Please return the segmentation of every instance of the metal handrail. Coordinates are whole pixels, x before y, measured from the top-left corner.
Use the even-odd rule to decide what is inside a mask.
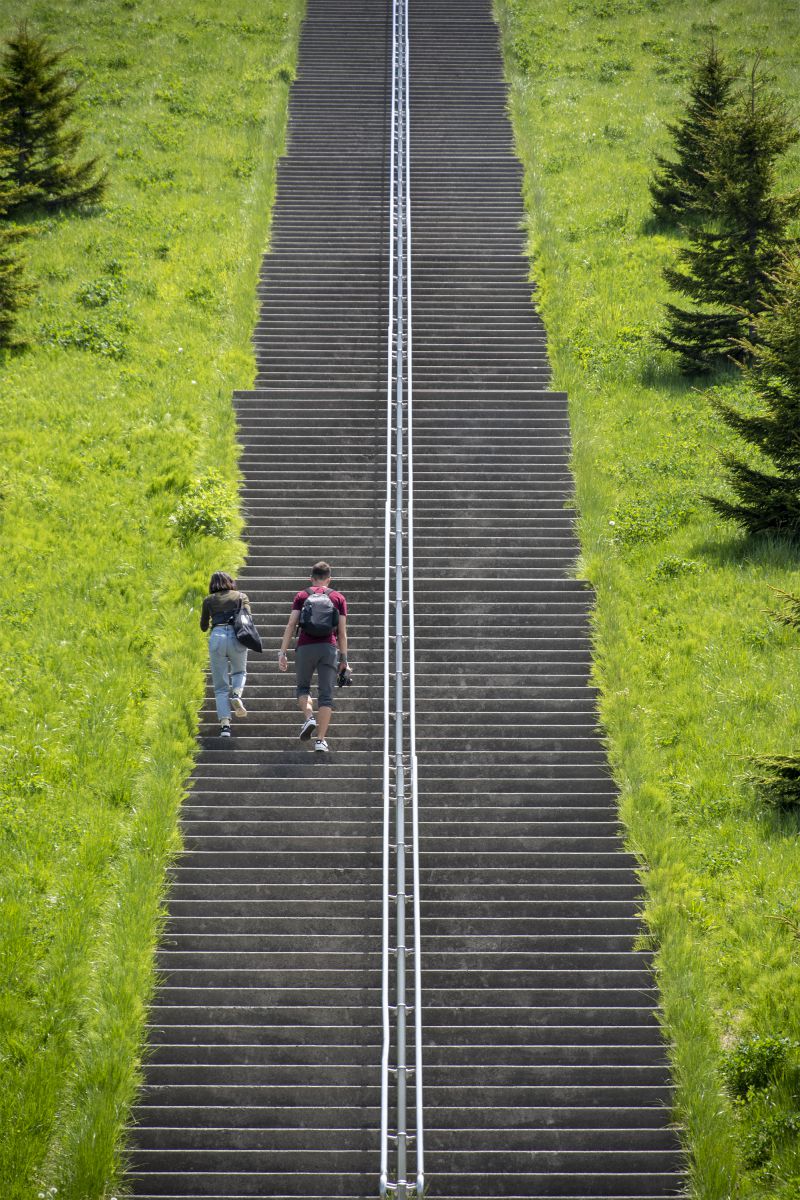
[[[405,189],[407,320],[406,375],[407,385],[407,552],[409,639],[409,730],[411,778],[414,978],[415,1058],[416,1144],[416,1191],[420,1198],[423,1194],[425,1180],[424,1169],[424,1131],[422,1041],[421,950],[418,777],[416,746],[415,608],[414,581],[414,482],[413,459],[413,384],[412,281],[411,258],[412,236],[410,169],[410,106],[409,97],[410,53],[408,31],[408,0],[403,0],[405,13],[405,51],[404,60],[406,76],[405,101],[406,172]]]
[[[386,481],[384,548],[384,705],[382,909],[382,1031],[381,1080],[380,1195],[385,1197],[388,1186],[388,1085],[391,1036],[389,987],[390,819],[391,800],[390,737],[390,635],[389,598],[391,587],[391,563],[392,423],[392,403],[394,324],[394,233],[395,211],[395,123],[392,116],[390,138],[389,234],[389,280],[387,346]],[[396,39],[393,32],[392,57],[392,104],[394,108],[397,67],[397,52]]]
[[[424,1184],[424,1153],[422,1087],[421,972],[418,789],[415,727],[416,707],[414,652],[413,473],[410,236],[411,232],[409,138],[410,128],[408,73],[408,0],[392,0],[392,115],[390,141],[390,187],[389,312],[387,362],[387,484],[384,549],[385,562],[384,655],[383,904],[381,1111],[380,1195],[393,1188],[397,1200],[408,1197],[407,1160],[407,1074],[413,1069],[416,1105],[416,1194],[421,1197]],[[396,989],[396,1183],[389,1183],[389,1061],[391,1045],[389,912],[390,898],[390,816],[393,767],[394,772],[396,881],[394,900],[396,907],[395,977]],[[406,946],[406,789],[411,799],[411,842],[413,889],[413,945]],[[415,1067],[407,1067],[406,965],[409,949],[413,956],[414,978]],[[394,615],[394,748],[390,753],[390,624],[389,601],[393,573],[395,590]],[[408,595],[408,657],[409,709],[404,711],[405,658],[404,654],[405,590]],[[409,741],[408,770],[403,742],[407,724]],[[392,525],[395,554],[391,564]],[[392,444],[394,440],[394,473],[392,480]]]

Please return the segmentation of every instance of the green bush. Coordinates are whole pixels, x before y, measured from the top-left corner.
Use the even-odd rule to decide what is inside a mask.
[[[174,513],[170,515],[169,521],[180,544],[185,546],[192,538],[202,536],[224,538],[232,534],[237,510],[238,498],[230,483],[216,472],[210,471],[188,488]]]
[[[665,538],[688,521],[695,507],[691,501],[672,496],[659,497],[658,495],[648,494],[615,509],[609,524],[615,540],[624,547],[657,542]]]
[[[660,559],[647,577],[650,582],[657,583],[673,580],[678,578],[696,575],[704,569],[703,564],[697,561],[685,559],[675,556],[671,556]]]
[[[743,1140],[743,1150],[745,1161],[750,1168],[757,1168],[765,1166],[785,1142],[800,1135],[800,1114],[794,1113],[775,1112],[761,1118]]]
[[[737,1100],[746,1100],[752,1093],[768,1088],[786,1067],[790,1051],[794,1048],[794,1044],[786,1037],[754,1035],[741,1041],[724,1056],[722,1063],[723,1080],[730,1095]]]

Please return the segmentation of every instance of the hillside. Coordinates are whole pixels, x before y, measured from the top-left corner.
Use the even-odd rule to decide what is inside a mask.
[[[0,0],[3,32],[22,17],[69,51],[87,143],[111,169],[104,203],[78,216],[36,216],[24,253],[37,294],[22,323],[30,347],[0,362],[3,445],[0,508],[4,553],[0,631],[5,688],[0,697],[0,1025],[0,1178],[6,1200],[29,1200],[49,1187],[72,1199],[108,1195],[120,1168],[119,1136],[134,1092],[166,866],[177,847],[176,816],[193,759],[205,655],[196,615],[210,570],[242,562],[232,391],[250,386],[257,268],[268,237],[275,162],[281,148],[302,0],[212,8],[187,2]],[[750,778],[749,756],[798,750],[800,637],[769,614],[779,603],[770,587],[800,593],[798,550],[778,541],[746,541],[705,506],[701,494],[725,490],[717,452],[733,443],[712,411],[713,398],[745,398],[736,373],[687,382],[653,341],[667,293],[660,274],[681,241],[648,221],[647,180],[685,93],[688,61],[712,33],[731,60],[746,68],[757,53],[796,113],[800,88],[800,14],[775,0],[713,0],[701,13],[687,0],[551,0],[497,0],[526,192],[535,301],[547,325],[555,387],[569,392],[582,558],[578,568],[597,588],[594,639],[604,726],[630,845],[644,868],[646,943],[654,947],[695,1197],[787,1200],[800,1194],[800,856],[797,818],[765,809]],[[787,160],[786,186],[800,185],[800,156]]]
[[[797,752],[800,690],[800,639],[766,611],[781,607],[770,587],[800,591],[798,550],[780,541],[749,541],[712,514],[701,494],[725,494],[718,453],[732,442],[711,408],[714,397],[745,400],[742,381],[734,371],[704,383],[685,379],[653,342],[667,292],[660,275],[681,241],[650,223],[648,183],[656,153],[669,149],[664,122],[680,115],[691,60],[713,34],[722,53],[743,69],[760,53],[764,69],[798,117],[800,18],[783,4],[717,1],[703,8],[678,0],[661,3],[557,0],[546,9],[527,0],[498,0],[520,157],[524,160],[534,296],[548,331],[555,386],[569,391],[583,558],[579,569],[596,585],[595,650],[603,720],[631,846],[645,869],[647,940],[656,948],[664,1017],[678,1088],[678,1118],[684,1125],[696,1197],[796,1197],[800,1173],[800,1097],[798,1093],[800,870],[796,816],[776,816],[761,803],[749,776],[751,754]],[[800,184],[800,160],[795,150],[786,163],[786,188]]]
[[[232,389],[251,384],[256,274],[267,237],[276,158],[280,152],[301,7],[299,0],[203,7],[181,0],[165,3],[2,0],[0,28],[6,34],[23,18],[68,53],[69,74],[81,83],[79,114],[87,154],[96,152],[111,170],[104,203],[77,216],[35,215],[24,252],[37,295],[22,324],[30,349],[2,361],[3,472],[0,500],[4,554],[0,631],[5,684],[0,702],[0,820],[2,1055],[0,1063],[0,1175],[4,1200],[26,1200],[52,1185],[64,1196],[103,1196],[117,1166],[117,1136],[136,1086],[136,1065],[166,860],[176,848],[175,816],[192,760],[206,646],[197,627],[197,606],[212,568],[234,569],[241,560]],[[202,533],[169,518],[192,496]]]

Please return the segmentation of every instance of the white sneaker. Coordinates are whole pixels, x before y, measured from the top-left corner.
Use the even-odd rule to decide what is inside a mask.
[[[231,697],[231,707],[235,715],[241,718],[247,716],[247,710],[243,703],[240,695],[233,693]]]
[[[313,716],[307,719],[303,725],[299,734],[299,739],[305,741],[309,739],[317,728],[317,722]]]
[[[315,752],[329,753],[329,748],[328,744],[326,740],[322,738],[317,738],[315,742],[314,748]]]
[[[231,737],[230,723],[222,723],[220,729],[220,736],[225,737]]]

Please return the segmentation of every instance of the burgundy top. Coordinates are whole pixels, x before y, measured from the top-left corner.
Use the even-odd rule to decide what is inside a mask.
[[[297,641],[297,646],[312,643],[321,643],[326,642],[336,645],[337,639],[335,631],[324,637],[315,637],[311,636],[301,629]],[[305,601],[308,597],[310,591],[325,591],[324,586],[314,586],[300,591],[293,597],[292,610],[300,612]],[[328,589],[329,598],[342,617],[347,617],[347,603],[344,595],[332,589]]]

